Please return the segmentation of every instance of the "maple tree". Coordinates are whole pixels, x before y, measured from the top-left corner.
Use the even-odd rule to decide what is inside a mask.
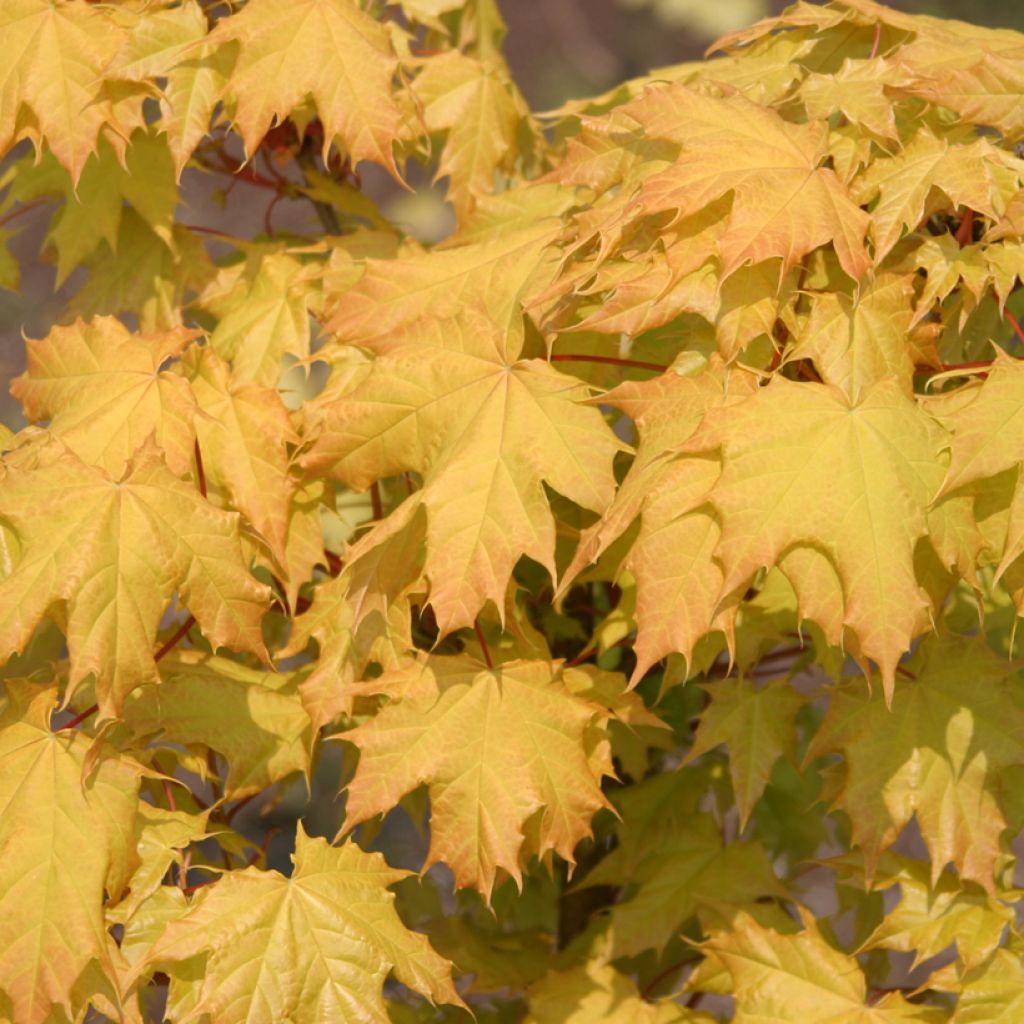
[[[1024,34],[899,13],[871,0],[807,1],[721,40],[706,60],[665,68],[548,112],[531,111],[507,70],[495,0],[5,1],[0,7],[0,287],[19,288],[19,253],[36,236],[66,301],[11,386],[25,419],[0,434],[0,1020],[13,1024],[357,1021],[702,1024],[714,1022],[1017,1022],[1024,1006],[1017,856],[1024,821],[1024,682],[1014,640],[1024,587]],[[391,198],[401,191],[441,194],[455,227],[439,242],[417,238]],[[200,221],[200,210],[233,191],[259,207],[261,224],[246,238]]]

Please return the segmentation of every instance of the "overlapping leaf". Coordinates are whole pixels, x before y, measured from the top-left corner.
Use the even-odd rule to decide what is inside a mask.
[[[424,659],[365,685],[366,690],[399,696],[364,725],[343,735],[360,750],[359,764],[348,790],[347,821],[350,826],[396,806],[401,796],[426,783],[431,797],[431,845],[427,863],[444,860],[461,886],[475,886],[489,898],[499,870],[518,880],[529,857],[554,851],[572,864],[576,843],[590,833],[590,817],[607,803],[599,787],[602,776],[612,772],[604,725],[611,714],[601,705],[571,692],[553,664],[525,661],[507,663],[494,668],[465,657]]]
[[[172,977],[169,1017],[176,1021],[206,1014],[227,1024],[251,1021],[338,1019],[388,1021],[381,990],[390,971],[406,985],[438,1002],[462,1005],[451,981],[450,964],[433,951],[424,937],[406,930],[394,908],[394,895],[386,890],[408,874],[388,867],[379,854],[366,854],[351,843],[338,848],[308,836],[299,826],[292,877],[253,868],[233,872],[202,892],[184,915],[169,924],[145,958],[143,969],[165,969]],[[206,968],[201,976],[184,968],[192,958],[206,953]]]
[[[66,606],[71,689],[94,673],[102,716],[116,715],[129,691],[157,680],[153,651],[160,619],[176,588],[212,643],[265,657],[260,625],[268,589],[250,576],[242,556],[237,514],[220,511],[203,499],[195,487],[174,477],[154,447],[143,448],[131,458],[124,473],[117,478],[86,464],[56,442],[42,449],[33,467],[9,466],[0,493],[0,515],[12,528],[20,550],[10,575],[0,583],[0,649],[5,657],[23,649],[43,616],[60,601]]]
[[[526,554],[556,575],[554,559],[555,526],[544,484],[589,510],[602,511],[613,497],[612,458],[620,446],[597,410],[581,404],[589,395],[586,387],[539,359],[520,359],[519,346],[482,318],[424,321],[419,328],[380,343],[381,355],[354,378],[348,390],[320,406],[321,431],[303,462],[309,470],[328,473],[361,490],[377,480],[409,470],[423,474],[425,488],[415,496],[427,510],[427,549],[424,572],[430,586],[430,601],[442,631],[470,625],[487,600],[503,609],[505,589],[517,559]]]
[[[83,778],[83,766],[91,742],[79,733],[51,733],[49,721],[57,699],[55,688],[8,680],[6,687],[7,704],[0,715],[0,884],[0,992],[7,999],[13,1019],[26,1024],[45,1024],[63,1011],[67,1019],[77,1019],[96,996],[115,1006],[121,1001],[113,980],[119,973],[119,952],[107,930],[103,912],[104,892],[117,899],[137,865],[133,828],[139,788],[139,769],[129,761],[107,756],[95,771]]]

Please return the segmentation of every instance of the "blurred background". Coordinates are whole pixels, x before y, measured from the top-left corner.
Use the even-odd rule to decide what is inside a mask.
[[[535,110],[554,107],[569,98],[598,93],[621,81],[660,66],[698,58],[717,37],[789,7],[789,0],[497,0],[509,27],[505,50],[517,83]],[[949,17],[991,26],[1024,30],[1024,0],[885,0],[890,7],[910,13]]]

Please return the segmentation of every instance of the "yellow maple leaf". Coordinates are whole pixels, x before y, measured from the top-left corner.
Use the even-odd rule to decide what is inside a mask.
[[[179,6],[168,9],[147,11],[131,28],[104,74],[109,78],[149,84],[162,79],[166,81],[160,92],[161,116],[157,127],[167,135],[178,179],[197,144],[209,130],[211,116],[224,90],[229,68],[226,54],[214,45],[202,43],[208,32],[207,16],[198,2],[187,0]]]
[[[872,237],[875,244],[875,260],[878,264],[888,255],[905,230],[914,231],[936,207],[928,201],[933,188],[945,193],[949,201],[938,207],[963,205],[994,219],[1001,215],[1017,187],[1018,176],[1009,165],[1009,156],[985,139],[977,139],[967,145],[954,144],[933,134],[927,127],[923,127],[902,150],[892,157],[875,160],[851,185],[851,193],[856,201],[866,204],[877,198],[870,215]]]
[[[747,913],[739,913],[730,931],[716,934],[702,947],[715,955],[731,974],[736,1008],[733,1024],[756,1024],[768,1020],[782,1024],[803,1024],[812,1020],[819,1024],[938,1024],[947,1019],[945,1010],[909,1003],[899,991],[890,991],[868,1006],[868,983],[857,960],[827,944],[810,915],[805,915],[805,930],[794,934],[784,934],[759,924]]]
[[[275,119],[280,121],[311,96],[324,127],[324,150],[337,141],[354,163],[367,158],[383,165],[398,177],[391,145],[400,129],[403,111],[395,95],[394,82],[399,64],[387,29],[352,0],[252,0],[241,11],[221,20],[209,37],[211,43],[238,42],[239,51],[224,91],[232,103],[233,121],[244,141],[247,154],[252,154]]]
[[[354,375],[347,390],[319,406],[320,432],[302,462],[308,470],[329,474],[362,491],[379,479],[409,470],[423,474],[424,486],[418,497],[427,509],[427,551],[424,571],[430,586],[430,603],[444,632],[470,625],[488,600],[503,610],[506,585],[519,558],[527,554],[554,574],[555,523],[544,484],[586,508],[601,512],[614,497],[613,456],[622,447],[596,410],[583,405],[589,389],[541,359],[519,359],[520,346],[484,319],[466,316],[459,321],[427,321],[378,343],[379,357]]]
[[[853,403],[835,387],[793,382],[778,376],[745,401],[709,412],[698,435],[684,447],[693,453],[720,450],[723,466],[708,495],[721,523],[721,537],[714,552],[724,569],[724,595],[745,587],[758,569],[771,566],[796,549],[805,549],[815,557],[816,568],[805,587],[803,573],[791,577],[804,616],[816,620],[831,637],[845,634],[846,644],[859,658],[878,661],[886,693],[891,694],[896,666],[917,635],[930,627],[931,601],[915,575],[915,547],[928,532],[928,512],[946,472],[940,453],[947,443],[946,433],[908,397],[894,378],[885,378]],[[840,598],[840,608],[829,600],[830,593]]]
[[[114,317],[100,317],[87,323],[80,320],[70,326],[55,326],[45,338],[27,342],[28,370],[12,382],[11,393],[22,402],[26,417],[31,421],[50,420],[49,430],[85,462],[119,476],[135,451],[152,435],[163,452],[169,468],[178,476],[188,475],[193,465],[197,404],[186,379],[163,369],[164,364],[179,357],[198,332],[179,328],[155,334],[132,334]]]
[[[116,1003],[119,953],[104,920],[104,891],[116,900],[127,884],[137,862],[133,832],[140,773],[138,766],[112,755],[102,758],[96,770],[83,778],[83,769],[92,741],[80,732],[50,732],[50,718],[55,706],[56,688],[9,680],[5,683],[7,703],[0,715],[0,848],[4,855],[0,859],[0,992],[9,1002],[12,1018],[22,1024],[45,1024],[55,1019],[77,1020],[97,993]]]
[[[555,852],[573,865],[576,842],[590,834],[590,818],[607,803],[599,785],[602,775],[611,774],[611,760],[604,727],[610,713],[602,705],[572,693],[551,662],[515,661],[492,668],[467,656],[424,659],[362,685],[367,692],[392,694],[395,698],[370,721],[341,736],[358,748],[361,757],[347,794],[346,828],[393,808],[405,794],[426,782],[431,796],[431,843],[426,864],[442,861],[452,869],[458,886],[476,886],[489,900],[499,869],[519,881],[529,856]]]
[[[171,977],[171,1002],[189,1006],[186,1016],[174,1019],[197,1019],[205,1015],[221,1024],[276,1024],[283,1021],[353,1020],[385,1023],[389,1020],[382,995],[383,983],[391,970],[400,982],[438,1002],[462,1006],[451,979],[451,965],[431,948],[425,937],[406,929],[394,908],[394,895],[386,889],[411,873],[388,867],[381,854],[364,852],[352,843],[334,848],[321,838],[309,838],[299,823],[291,877],[251,868],[226,874],[214,885],[204,887],[183,916],[171,921],[141,963],[139,973],[165,970]],[[199,976],[177,967],[206,952],[205,971]]]
[[[194,348],[186,355],[185,364],[198,407],[205,415],[196,416],[194,425],[200,444],[204,466],[212,483],[226,489],[234,507],[241,511],[266,542],[278,565],[287,570],[288,562],[286,549],[292,498],[299,484],[289,476],[290,460],[288,446],[298,444],[298,436],[277,390],[253,382],[237,383],[232,380],[229,368],[210,348]]]
[[[137,686],[158,680],[152,652],[161,618],[176,588],[211,643],[266,658],[260,626],[269,590],[250,576],[242,557],[238,515],[214,508],[194,487],[175,478],[152,445],[136,452],[120,479],[87,465],[57,442],[50,442],[37,453],[34,466],[8,466],[0,490],[0,517],[10,524],[20,549],[11,573],[0,584],[0,648],[3,658],[22,650],[45,613],[58,601],[67,604],[67,644],[70,656],[69,694],[91,673],[95,673],[101,717],[117,716],[125,696]]]
[[[424,124],[429,132],[447,131],[448,135],[439,160],[436,177],[450,177],[448,193],[462,223],[470,218],[477,198],[495,192],[495,177],[499,169],[510,170],[510,158],[515,154],[516,130],[527,109],[504,68],[472,59],[458,51],[449,51],[427,59],[414,87],[418,102],[422,104]]]
[[[885,272],[876,274],[855,296],[833,291],[815,294],[806,320],[799,325],[795,344],[787,353],[787,359],[811,358],[824,381],[839,388],[853,401],[886,377],[896,377],[907,394],[912,394],[916,351],[912,344],[911,330],[913,314],[913,275]]]
[[[580,966],[565,970],[552,971],[529,988],[527,993],[528,1009],[523,1024],[714,1024],[715,1018],[707,1014],[688,1010],[672,1000],[652,1003],[643,997],[632,979],[606,963],[592,959]]]

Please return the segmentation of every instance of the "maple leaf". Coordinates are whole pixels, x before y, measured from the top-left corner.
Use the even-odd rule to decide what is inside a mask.
[[[908,1003],[899,991],[891,991],[867,1006],[867,982],[856,960],[826,944],[812,919],[805,917],[805,931],[787,935],[762,926],[746,913],[738,914],[731,931],[715,934],[703,947],[719,958],[731,975],[736,1009],[734,1024],[753,1024],[766,1020],[797,1023],[812,1020],[825,1024],[895,1024],[900,1021],[936,1024],[946,1019],[945,1010]]]
[[[803,703],[801,695],[784,681],[776,681],[757,688],[749,680],[737,678],[720,680],[705,687],[712,701],[703,713],[691,748],[686,757],[687,762],[723,743],[728,744],[730,772],[742,829],[746,826],[751,810],[764,791],[776,760],[784,754],[795,760],[795,718]]]
[[[773,566],[784,553],[802,546],[827,556],[805,587],[799,576],[791,578],[804,614],[835,635],[845,627],[859,657],[877,660],[887,695],[892,693],[896,665],[916,635],[929,626],[930,601],[914,574],[915,544],[928,533],[927,513],[946,473],[939,456],[947,435],[907,397],[894,379],[884,379],[853,404],[836,388],[777,378],[743,402],[708,412],[700,433],[683,447],[694,452],[721,451],[722,470],[708,494],[721,522],[721,536],[714,552],[724,567],[723,594],[744,586],[759,568]],[[841,599],[839,608],[828,599],[838,583]]]
[[[239,268],[228,268],[211,281],[196,302],[219,317],[209,341],[216,352],[232,364],[233,378],[239,382],[253,382],[269,386],[276,385],[280,376],[282,357],[287,353],[302,359],[309,355],[310,335],[310,307],[313,302],[318,268],[304,264],[293,255],[283,251],[257,255]]]
[[[410,470],[423,474],[424,488],[416,497],[427,509],[427,549],[424,572],[430,584],[430,602],[443,633],[472,624],[487,600],[502,610],[506,585],[520,556],[531,557],[554,575],[555,526],[544,484],[586,508],[601,512],[615,493],[611,459],[621,447],[597,410],[581,404],[589,395],[588,388],[539,359],[519,359],[519,346],[486,321],[467,317],[462,321],[425,321],[407,337],[398,336],[381,346],[382,353],[344,393],[319,406],[320,432],[302,460],[306,470],[329,474],[362,491],[378,479]]]
[[[957,1024],[1013,1024],[1024,1010],[1024,967],[1018,942],[1009,948],[997,949],[989,961],[968,971],[956,988],[958,992],[957,1007],[952,1019]]]
[[[1022,758],[1024,717],[1005,663],[979,642],[956,638],[923,644],[907,664],[916,679],[900,682],[889,709],[879,697],[866,694],[861,686],[846,686],[835,692],[825,719],[806,756],[812,759],[827,751],[842,751],[845,763],[845,781],[836,801],[850,816],[854,841],[863,851],[868,878],[873,875],[880,853],[894,841],[905,824],[915,816],[931,858],[931,880],[933,888],[947,862],[953,861],[962,879],[970,879],[992,892],[994,873],[1001,859],[1000,836],[1007,826],[999,784],[999,772]]]
[[[5,683],[7,703],[0,715],[0,899],[0,991],[8,1000],[13,1020],[27,1024],[47,1024],[62,1011],[71,1021],[84,1015],[88,1002],[98,994],[119,1002],[113,979],[117,978],[119,951],[107,931],[103,913],[104,893],[119,897],[137,863],[133,833],[140,772],[138,766],[109,752],[85,778],[82,771],[92,740],[77,732],[50,732],[50,718],[56,704],[56,688],[9,680]]]
[[[43,615],[57,602],[67,603],[67,640],[71,662],[68,696],[91,673],[95,673],[101,717],[117,716],[125,696],[137,686],[158,680],[153,655],[159,621],[175,588],[211,642],[266,658],[259,626],[269,591],[248,574],[242,555],[237,514],[215,509],[191,486],[175,478],[152,445],[134,454],[120,480],[84,463],[56,442],[40,450],[35,467],[8,466],[0,493],[0,516],[11,525],[21,549],[10,575],[0,583],[0,647],[4,657],[23,649]]]
[[[2,5],[0,32],[5,41],[5,61],[0,73],[0,152],[6,152],[17,139],[29,137],[40,151],[44,140],[76,184],[91,153],[96,149],[101,132],[116,146],[119,136],[125,140],[141,119],[141,95],[133,112],[137,122],[125,121],[127,110],[117,110],[100,89],[103,69],[116,52],[124,31],[108,10],[75,3],[52,3],[47,0],[11,0]]]
[[[165,970],[172,978],[171,1004],[188,993],[188,1020],[207,1014],[222,1024],[331,1019],[388,1022],[382,994],[383,981],[391,970],[400,982],[438,1002],[463,1006],[451,981],[451,965],[432,950],[425,937],[406,930],[394,908],[394,895],[386,889],[411,873],[388,867],[381,854],[365,853],[351,843],[334,848],[321,838],[309,838],[299,823],[291,877],[251,868],[226,874],[214,885],[204,887],[183,916],[171,921],[141,964],[142,971]],[[201,978],[177,968],[203,952],[208,956]]]
[[[898,137],[895,114],[892,102],[886,91],[886,87],[898,83],[901,77],[893,65],[883,60],[854,60],[847,57],[838,71],[833,74],[809,74],[799,90],[809,118],[816,121],[825,120],[838,110],[849,120],[866,128],[880,138],[891,142]]]
[[[224,755],[229,765],[224,791],[233,799],[252,795],[295,772],[309,771],[310,722],[297,692],[297,680],[293,674],[256,671],[232,660],[185,650],[162,660],[160,667],[160,685],[141,688],[129,696],[124,705],[123,719],[135,734],[135,743],[140,745],[150,738],[191,747],[198,744]]]
[[[343,341],[377,348],[395,334],[402,336],[422,318],[450,319],[472,309],[500,327],[521,331],[522,307],[553,278],[562,259],[551,245],[561,231],[561,219],[550,214],[518,230],[496,231],[493,237],[448,240],[447,246],[405,253],[398,259],[366,258],[361,276],[340,291],[328,289],[328,309],[332,312],[325,326]]]
[[[714,1018],[709,1015],[688,1010],[673,1001],[649,1002],[643,998],[632,980],[608,964],[589,959],[586,964],[567,970],[553,971],[528,989],[528,1009],[524,1024],[713,1024]]]
[[[161,368],[181,355],[196,336],[196,332],[180,328],[153,335],[131,333],[114,317],[101,317],[87,323],[80,320],[68,327],[55,326],[45,338],[27,342],[28,364],[26,372],[12,381],[11,393],[21,401],[26,417],[32,421],[50,420],[50,431],[83,461],[119,477],[132,455],[152,434],[171,471],[182,477],[192,469],[197,404],[186,379]]]
[[[726,923],[741,907],[753,911],[765,896],[785,898],[785,889],[774,875],[766,850],[756,842],[733,842],[724,845],[719,829],[709,814],[677,813],[670,824],[651,824],[650,814],[664,796],[665,787],[637,787],[623,793],[619,801],[623,817],[622,833],[631,839],[603,859],[584,880],[583,886],[616,885],[627,887],[622,899],[610,909],[614,956],[633,956],[652,946],[660,952],[679,933],[688,919],[696,914],[706,926]]]
[[[375,660],[385,668],[394,668],[412,644],[407,594],[419,578],[423,559],[424,521],[421,506],[415,505],[410,523],[397,511],[348,550],[344,572],[318,586],[310,610],[297,618],[282,657],[302,652],[313,638],[320,648],[317,662],[298,688],[312,721],[314,733],[341,713],[351,713],[354,691],[350,688],[370,660]]]
[[[521,883],[523,863],[533,854],[542,857],[553,850],[572,865],[576,843],[590,833],[589,819],[607,803],[598,783],[612,770],[605,729],[610,713],[599,704],[571,693],[554,664],[534,661],[508,662],[492,669],[468,656],[443,658],[425,658],[363,685],[368,692],[393,694],[396,698],[370,721],[342,735],[361,752],[356,773],[348,789],[346,828],[393,808],[405,794],[426,782],[431,798],[431,843],[426,864],[442,861],[450,867],[459,886],[475,886],[489,900],[499,869]]]
[[[171,864],[182,865],[183,857],[181,851],[192,843],[206,838],[208,811],[195,814],[177,810],[167,810],[140,801],[136,810],[135,829],[139,864],[128,882],[128,895],[112,910],[112,916],[120,923],[126,922],[161,888],[161,884]]]
[[[403,112],[392,87],[399,63],[386,28],[351,0],[253,0],[239,12],[220,21],[209,37],[211,43],[237,42],[240,49],[225,90],[233,105],[233,121],[245,143],[246,153],[252,155],[275,119],[281,121],[310,96],[324,127],[324,152],[336,140],[355,162],[368,158],[385,166],[398,178],[391,142],[398,134]]]
[[[899,885],[900,901],[871,934],[862,948],[891,948],[914,954],[914,966],[956,943],[958,959],[968,970],[985,962],[1002,942],[1005,929],[1013,917],[1012,908],[989,895],[968,885],[962,887],[945,871],[934,885],[926,866],[917,861],[901,860],[899,872],[887,872],[884,881],[876,880],[876,887],[893,882]]]
[[[232,380],[229,368],[210,348],[191,350],[184,361],[197,406],[205,415],[197,416],[194,423],[205,468],[211,481],[226,490],[234,507],[241,511],[264,539],[279,565],[288,569],[287,543],[293,496],[298,487],[289,474],[290,460],[289,445],[296,446],[299,439],[278,391],[255,383],[237,383]]]
[[[994,361],[985,380],[972,382],[958,392],[955,408],[943,416],[942,404],[937,404],[936,412],[953,434],[950,444],[951,460],[942,488],[945,493],[998,474],[1024,462],[1024,446],[1021,442],[1017,419],[1024,413],[1021,404],[1024,393],[1024,364],[996,348]]]
[[[730,192],[735,196],[725,232],[717,243],[725,277],[744,263],[782,257],[784,272],[817,247],[832,241],[841,266],[856,281],[870,268],[863,240],[870,218],[854,204],[833,171],[820,166],[825,157],[825,133],[816,126],[789,124],[774,112],[737,95],[720,98],[702,94],[684,84],[675,84],[652,90],[639,100],[618,109],[643,127],[649,137],[671,140],[681,145],[680,157],[668,168],[644,179],[636,200],[647,213],[675,209],[682,217],[696,212]]]
[[[448,131],[436,172],[436,178],[450,177],[449,194],[462,222],[473,212],[476,197],[495,192],[495,173],[501,168],[507,169],[509,155],[515,152],[516,132],[526,107],[503,69],[470,58],[458,51],[450,51],[428,59],[415,82],[416,95],[423,108],[423,121],[429,132]]]
[[[797,341],[787,355],[792,359],[810,358],[824,381],[839,388],[854,402],[885,377],[896,377],[908,395],[913,393],[914,350],[908,343],[912,322],[913,275],[878,273],[855,297],[838,292],[826,292],[815,296],[806,320],[800,327]]]
[[[24,169],[15,172],[8,198],[28,203],[54,195],[64,200],[63,205],[55,215],[43,245],[52,245],[57,255],[57,286],[62,285],[72,270],[93,253],[101,240],[116,251],[126,200],[146,224],[166,242],[172,239],[174,214],[179,198],[174,180],[171,156],[165,140],[157,133],[136,130],[126,150],[118,150],[103,137],[84,165],[80,179],[76,183],[49,151],[37,159],[31,155],[24,157]],[[40,164],[32,172],[27,172],[34,159]]]
[[[178,179],[195,147],[208,131],[211,116],[224,90],[230,68],[224,52],[211,44],[201,45],[208,32],[207,18],[202,8],[195,0],[188,0],[177,7],[149,12],[134,24],[104,73],[108,77],[147,84],[161,78],[166,80],[161,91],[159,129],[166,133]]]
[[[562,577],[562,593],[585,566],[594,561],[641,516],[640,530],[622,564],[637,580],[637,666],[632,678],[638,681],[651,665],[673,651],[690,658],[695,642],[713,626],[723,579],[721,568],[711,558],[719,537],[718,525],[702,506],[719,470],[714,460],[678,460],[675,451],[692,437],[709,408],[740,399],[757,386],[752,376],[725,371],[720,362],[713,362],[706,371],[690,376],[672,371],[646,382],[627,382],[606,393],[600,400],[624,411],[636,425],[641,437],[636,457],[613,502],[599,521],[584,531],[577,552]]]
[[[984,138],[967,145],[953,145],[924,128],[896,156],[874,161],[854,184],[851,190],[855,200],[863,204],[878,198],[871,212],[871,234],[875,244],[875,260],[878,264],[889,254],[904,229],[914,231],[936,207],[928,201],[932,188],[940,189],[953,207],[962,205],[994,219],[1001,213],[1017,186],[1007,167],[1005,155]]]

